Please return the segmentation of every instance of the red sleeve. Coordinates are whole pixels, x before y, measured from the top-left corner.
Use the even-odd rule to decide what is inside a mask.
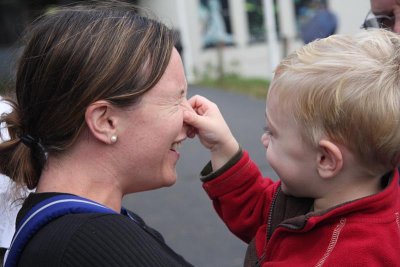
[[[274,182],[268,178],[263,178],[259,169],[251,159],[245,150],[241,159],[230,168],[214,179],[203,184],[203,187],[211,199],[218,214],[233,233],[241,239],[248,243],[252,240],[260,226],[266,223],[269,212],[270,205],[274,194],[280,182]]]

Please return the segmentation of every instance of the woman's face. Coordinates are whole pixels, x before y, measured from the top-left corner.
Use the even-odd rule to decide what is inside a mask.
[[[121,153],[119,157],[122,171],[122,177],[127,177],[123,182],[126,193],[149,190],[171,185],[175,183],[177,176],[175,166],[180,156],[178,150],[179,146],[187,137],[187,127],[183,122],[183,110],[189,107],[186,96],[187,94],[187,85],[181,60],[178,52],[174,49],[169,63],[165,72],[159,82],[150,90],[144,94],[140,102],[126,112],[122,119],[121,123],[122,127],[118,129],[118,140],[116,144],[120,146],[119,151]]]

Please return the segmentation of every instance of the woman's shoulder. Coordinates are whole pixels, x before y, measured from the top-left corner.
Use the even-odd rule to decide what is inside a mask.
[[[148,227],[140,217],[130,218],[132,217],[119,214],[101,213],[83,213],[81,214],[68,214],[56,219],[45,226],[38,232],[34,236],[27,245],[21,258],[20,266],[165,266],[165,262],[172,266],[191,266],[182,257],[177,254],[165,244],[160,234],[152,228]]]

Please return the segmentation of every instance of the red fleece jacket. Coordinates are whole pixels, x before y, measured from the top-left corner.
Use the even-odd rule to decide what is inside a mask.
[[[322,212],[309,212],[302,216],[286,220],[280,224],[267,240],[267,233],[268,229],[267,222],[273,200],[280,186],[280,182],[275,182],[267,178],[263,178],[258,168],[244,150],[243,155],[237,163],[214,179],[203,184],[204,188],[213,202],[216,211],[232,232],[248,244],[254,237],[258,258],[263,258],[261,266],[353,266],[373,267],[380,266],[400,266],[400,208],[399,175],[396,169],[389,180],[389,184],[382,191],[377,194],[346,203]]]

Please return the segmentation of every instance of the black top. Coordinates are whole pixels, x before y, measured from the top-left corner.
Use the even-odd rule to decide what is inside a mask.
[[[165,244],[161,234],[146,225],[140,217],[129,211],[134,220],[119,214],[92,213],[88,214],[68,214],[56,219],[43,227],[34,235],[25,248],[21,256],[18,266],[39,266],[43,267],[66,266],[94,266],[98,267],[105,266],[109,267],[118,266],[192,266]],[[58,193],[41,193],[37,194],[30,194],[24,203],[17,217],[17,223],[21,221],[27,212],[40,201],[58,195]]]

